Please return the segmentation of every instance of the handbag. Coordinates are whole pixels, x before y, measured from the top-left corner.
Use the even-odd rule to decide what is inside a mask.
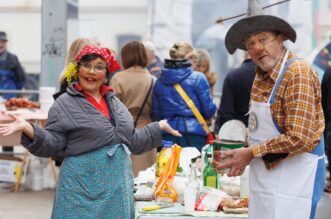
[[[215,138],[214,134],[209,130],[206,120],[203,117],[197,108],[194,103],[187,94],[181,86],[181,85],[177,83],[177,84],[174,85],[174,87],[180,95],[184,100],[187,105],[191,110],[198,121],[206,133],[207,135],[206,140],[206,144],[211,144]]]
[[[146,95],[142,105],[140,108],[140,109],[134,122],[134,127],[136,128],[137,123],[141,114],[146,103],[152,89],[154,82],[153,77],[151,77],[151,82],[147,95]]]

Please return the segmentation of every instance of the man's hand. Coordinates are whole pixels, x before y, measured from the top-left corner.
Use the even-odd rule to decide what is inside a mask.
[[[178,131],[173,129],[168,123],[167,120],[163,120],[159,121],[160,128],[161,130],[166,132],[174,136],[180,137],[182,136]]]
[[[238,176],[242,175],[246,167],[254,157],[253,154],[252,148],[238,148],[240,149],[236,149],[227,151],[221,151],[221,160],[224,159],[229,159],[225,162],[221,162],[213,160],[212,164],[215,171],[218,172],[223,169],[230,168],[230,170],[228,176]]]

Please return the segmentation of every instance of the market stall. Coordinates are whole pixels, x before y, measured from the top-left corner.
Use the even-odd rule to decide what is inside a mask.
[[[47,121],[47,111],[40,109],[40,104],[36,102],[31,101],[26,98],[10,98],[12,99],[2,102],[0,113],[0,121],[3,123],[8,123],[14,120],[10,115],[18,116],[30,122],[30,123],[37,124],[41,126],[45,126]],[[19,191],[21,183],[25,183],[25,179],[29,164],[30,164],[28,151],[24,149],[23,153],[11,152],[1,153],[1,163],[0,167],[3,174],[0,175],[0,181],[7,182],[9,183],[14,182],[15,184],[14,190],[15,192]],[[20,142],[22,132],[17,132],[8,136],[4,136],[0,135],[0,146],[6,146],[21,147]],[[51,169],[51,174],[55,183],[57,180],[55,168],[54,163],[49,157],[48,162]]]
[[[205,146],[202,150],[202,154],[193,147],[188,147],[179,149],[176,144],[170,147],[169,142],[163,142],[164,146],[158,156],[156,164],[144,171],[141,171],[135,180],[136,191],[135,194],[135,217],[143,219],[171,219],[208,218],[227,219],[248,218],[248,167],[245,171],[242,177],[229,177],[225,174],[213,173],[213,168],[209,165],[215,156],[217,150],[229,145],[215,139],[214,144]],[[243,142],[237,143],[230,142],[230,146],[244,146]],[[231,122],[229,127],[233,130],[233,126],[238,127],[236,123]],[[237,132],[236,137],[240,135],[244,137],[245,133]],[[175,153],[180,150],[180,157]],[[233,132],[228,132],[228,128],[226,128],[227,132],[233,135]],[[164,158],[165,153],[168,158]]]

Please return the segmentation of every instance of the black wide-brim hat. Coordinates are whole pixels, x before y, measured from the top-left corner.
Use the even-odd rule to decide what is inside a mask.
[[[241,19],[231,26],[227,33],[225,37],[225,45],[229,53],[232,54],[238,49],[247,50],[244,43],[245,38],[255,33],[263,32],[267,31],[278,32],[284,35],[288,39],[293,42],[297,41],[296,40],[296,33],[294,29],[284,20],[278,17],[274,16],[261,14],[256,14],[262,12],[262,9],[255,9],[259,6],[255,3],[259,1],[249,1],[253,6],[248,5],[251,7],[248,11],[248,17]]]

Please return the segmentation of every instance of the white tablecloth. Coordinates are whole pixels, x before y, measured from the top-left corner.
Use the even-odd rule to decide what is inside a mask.
[[[246,219],[248,218],[248,214],[226,214],[223,212],[209,212],[195,211],[192,215],[178,214],[152,214],[140,213],[139,210],[140,209],[143,203],[138,201],[135,206],[135,218],[138,219],[191,219],[195,218],[204,219]]]

